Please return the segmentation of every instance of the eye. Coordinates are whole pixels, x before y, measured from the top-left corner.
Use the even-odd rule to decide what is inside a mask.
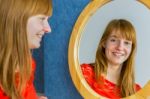
[[[132,45],[132,42],[130,41],[124,41],[124,44],[127,45]]]
[[[110,41],[112,42],[116,42],[116,39],[115,38],[111,38]]]
[[[44,21],[46,18],[45,17],[41,17],[40,20]]]

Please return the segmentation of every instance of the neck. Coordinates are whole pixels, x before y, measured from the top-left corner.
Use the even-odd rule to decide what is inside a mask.
[[[114,65],[108,64],[107,72],[106,79],[116,84],[117,84],[118,80],[119,79],[122,66],[123,65]]]

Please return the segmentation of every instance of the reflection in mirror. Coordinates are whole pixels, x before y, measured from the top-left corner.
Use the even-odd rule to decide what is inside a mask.
[[[106,26],[110,20],[115,19],[124,19],[128,20],[132,23],[135,28],[137,35],[137,46],[135,70],[135,81],[143,87],[150,78],[150,74],[149,72],[150,68],[150,64],[149,60],[150,54],[149,49],[150,51],[150,46],[149,48],[147,44],[150,42],[149,36],[150,37],[149,31],[150,33],[149,25],[150,27],[150,10],[145,6],[141,3],[137,1],[131,0],[123,0],[125,1],[119,0],[115,0],[105,5],[96,11],[89,19],[83,31],[80,39],[79,52],[79,60],[80,64],[87,63],[87,64],[94,63],[95,63],[96,53],[97,47],[98,49],[99,42]],[[119,55],[121,54],[116,54]]]
[[[83,74],[86,80],[93,90],[94,90],[99,94],[108,98],[113,98],[118,99],[121,97],[126,97],[131,95],[134,94],[142,88],[137,84],[135,84],[134,73],[134,60],[136,49],[137,44],[136,41],[136,33],[133,25],[128,21],[124,19],[113,19],[107,26],[98,45],[97,52],[96,50],[95,62],[91,64],[82,64],[81,67]]]

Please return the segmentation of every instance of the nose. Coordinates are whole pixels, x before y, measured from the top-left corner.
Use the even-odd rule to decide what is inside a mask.
[[[51,32],[51,28],[47,20],[43,25],[43,30],[46,34],[47,33]]]
[[[122,50],[124,45],[123,41],[119,41],[117,45],[117,50]]]

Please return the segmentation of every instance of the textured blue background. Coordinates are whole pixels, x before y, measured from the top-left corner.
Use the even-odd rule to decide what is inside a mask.
[[[50,25],[51,25],[52,31],[50,34],[46,34],[43,39],[42,44],[42,46],[38,49],[33,51],[33,57],[35,58],[37,65],[35,76],[35,82],[36,90],[41,93],[44,93],[47,97],[48,95],[48,99],[82,99],[82,97],[78,92],[73,84],[69,71],[68,60],[68,49],[69,41],[73,27],[77,19],[81,12],[88,3],[91,0],[53,0],[53,14],[49,21]]]

